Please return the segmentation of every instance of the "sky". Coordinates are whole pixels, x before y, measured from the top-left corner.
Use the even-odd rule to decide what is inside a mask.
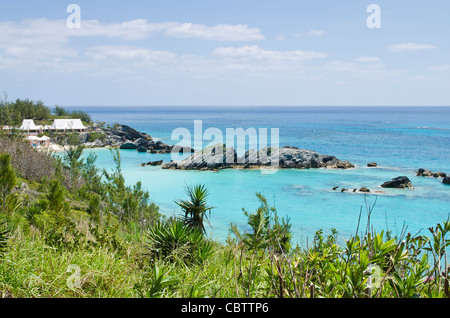
[[[28,98],[41,101],[50,106],[165,106],[256,106],[260,105],[285,106],[450,106],[450,0],[417,1],[413,0],[307,0],[206,0],[92,1],[76,0],[2,1],[0,6],[0,90],[4,99]]]

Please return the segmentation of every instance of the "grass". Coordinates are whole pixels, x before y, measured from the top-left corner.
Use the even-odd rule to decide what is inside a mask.
[[[80,248],[72,250],[62,250],[46,245],[39,233],[33,233],[29,235],[23,235],[20,231],[16,231],[14,235],[10,240],[10,248],[6,256],[0,264],[0,291],[9,291],[14,297],[39,298],[80,297],[110,298],[121,297],[134,297],[133,287],[142,274],[138,268],[129,249],[124,255],[106,247],[91,249]],[[70,284],[70,280],[79,284]],[[79,267],[79,277],[76,270]]]

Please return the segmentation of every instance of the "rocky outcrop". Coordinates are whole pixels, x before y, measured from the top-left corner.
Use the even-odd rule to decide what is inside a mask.
[[[440,172],[432,172],[429,170],[424,169],[420,168],[416,173],[417,173],[417,176],[430,177],[436,177],[434,178],[442,177],[446,177],[446,173]]]
[[[367,167],[377,167],[377,163],[373,162],[369,163],[368,162]]]
[[[316,152],[289,146],[281,148],[265,148],[259,151],[247,151],[243,156],[238,157],[234,148],[219,144],[196,152],[186,159],[181,161],[173,161],[163,165],[163,169],[200,170],[213,170],[229,168],[254,169],[265,167],[302,169],[317,168],[328,168],[345,169],[352,168],[355,166],[347,161],[342,161],[333,156],[326,155],[322,155]],[[278,158],[278,164],[274,159]],[[275,155],[278,151],[278,156]]]
[[[138,146],[133,142],[126,142],[121,145],[120,146],[119,148],[121,149],[130,150],[130,149],[134,150],[138,148]]]
[[[164,160],[159,160],[157,161],[151,161],[146,164],[146,165],[153,166],[157,166],[162,165],[163,161]]]
[[[445,176],[442,181],[443,184],[450,185],[450,176]]]
[[[409,178],[405,176],[398,176],[400,177],[393,178],[393,179],[382,184],[381,187],[386,188],[412,188],[412,184]]]
[[[106,127],[93,127],[92,133],[94,133],[102,137],[89,142],[89,136],[86,132],[86,136],[82,136],[84,146],[89,148],[106,147],[118,147],[121,149],[132,150],[136,150],[140,152],[159,153],[163,154],[166,153],[170,153],[174,151],[192,153],[195,151],[191,148],[187,147],[180,149],[176,148],[179,147],[166,144],[160,141],[155,141],[150,135],[138,131],[126,125],[117,124],[112,127],[104,128]]]

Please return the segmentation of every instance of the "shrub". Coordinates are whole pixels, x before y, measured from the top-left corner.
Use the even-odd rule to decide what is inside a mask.
[[[208,241],[201,231],[195,229],[191,229],[186,226],[182,220],[172,219],[166,222],[158,222],[149,228],[144,235],[145,239],[145,245],[150,256],[154,261],[159,260],[180,261],[187,264],[196,263],[201,263],[208,259],[213,254],[214,246],[212,242]]]

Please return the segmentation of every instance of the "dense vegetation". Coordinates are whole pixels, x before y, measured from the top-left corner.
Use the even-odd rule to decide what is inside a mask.
[[[209,215],[214,215],[214,208],[208,204],[208,189],[202,185],[188,186],[186,197],[176,201],[180,208],[180,217],[164,218],[140,184],[127,186],[121,170],[120,151],[111,151],[116,166],[111,171],[99,170],[95,165],[96,157],[92,155],[84,159],[82,147],[74,148],[58,156],[52,156],[39,152],[20,140],[0,137],[0,296],[19,297],[286,297],[346,297],[350,298],[383,297],[395,298],[412,297],[449,297],[449,285],[446,249],[449,244],[450,220],[445,221],[430,229],[429,236],[414,236],[404,231],[400,237],[392,237],[390,233],[376,232],[368,223],[365,229],[355,229],[355,235],[342,244],[338,244],[338,233],[333,230],[328,235],[319,230],[310,246],[301,247],[293,246],[289,219],[279,217],[277,212],[260,193],[255,196],[261,206],[255,211],[242,211],[248,218],[247,231],[241,232],[232,224],[226,243],[210,241],[205,231]],[[373,208],[368,208],[369,219]]]
[[[11,102],[7,100],[6,94],[3,98],[0,98],[0,125],[7,125],[16,126],[21,124],[24,119],[33,119],[37,121],[46,121],[58,118],[73,118],[80,119],[84,122],[91,123],[92,121],[91,117],[86,112],[74,110],[70,112],[65,110],[61,107],[55,106],[53,113],[50,108],[46,106],[42,101],[35,101],[28,99],[16,99],[15,101]]]

